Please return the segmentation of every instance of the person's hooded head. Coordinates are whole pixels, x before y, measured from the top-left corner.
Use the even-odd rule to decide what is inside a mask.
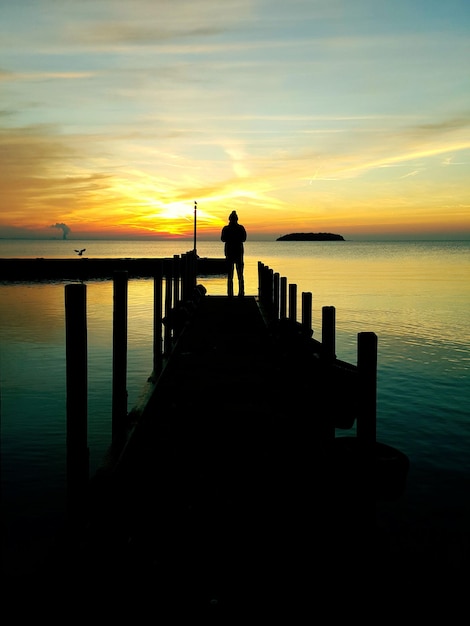
[[[236,212],[237,211],[232,211],[230,215],[229,216],[229,222],[233,223],[238,222],[238,216]]]

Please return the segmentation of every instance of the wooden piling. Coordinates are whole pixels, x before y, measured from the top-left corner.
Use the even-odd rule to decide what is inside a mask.
[[[153,373],[156,377],[161,370],[163,362],[163,351],[162,312],[162,265],[159,264],[154,276],[154,298],[153,321]]]
[[[287,317],[287,277],[281,277],[280,282],[280,318],[282,319]]]
[[[309,334],[312,330],[312,293],[308,292],[302,292],[302,326]]]
[[[173,269],[172,265],[167,264],[165,271],[165,296],[164,315],[167,320],[171,318],[172,298],[172,291]],[[170,325],[166,324],[164,328],[164,355],[167,356],[170,354],[172,345],[172,330]]]
[[[263,275],[264,267],[262,262],[258,261],[257,265],[258,281],[258,298],[261,304],[263,301]]]
[[[81,509],[85,491],[89,476],[89,453],[87,443],[88,396],[87,339],[86,301],[86,284],[70,284],[65,286],[66,344],[66,404],[67,490],[67,506],[70,517],[74,518]]]
[[[289,284],[289,318],[293,321],[297,320],[297,284]]]
[[[174,255],[172,263],[173,269],[173,303],[177,303],[181,299],[180,278],[180,273],[181,269],[180,265],[180,259],[179,255]]]
[[[274,273],[272,269],[260,262],[258,262],[258,275],[259,283],[258,287],[259,299],[265,310],[269,316],[273,316],[274,300]]]
[[[373,447],[376,442],[376,418],[377,396],[377,361],[378,339],[376,334],[372,332],[362,332],[358,334],[358,344],[357,364],[359,375],[360,390],[362,397],[362,409],[357,419],[357,437],[363,445]]]
[[[274,300],[273,301],[274,289],[274,272],[271,268],[267,268],[266,284],[267,290],[267,300],[269,309],[269,313],[272,317],[273,314]]]
[[[183,282],[183,289],[184,297],[183,299],[187,301],[191,299],[194,293],[194,291],[197,285],[197,273],[198,259],[196,253],[193,251],[189,251],[185,256],[185,270]]]
[[[321,340],[323,348],[323,353],[325,358],[332,359],[336,358],[336,310],[334,306],[322,306],[322,338]]]
[[[192,277],[193,272],[194,260],[194,254],[190,252],[182,255],[181,260],[181,299],[186,302],[190,300],[192,292],[194,288]]]
[[[272,302],[272,283],[273,273],[271,269],[263,264],[261,264],[260,269],[260,298],[263,305],[266,310],[271,314]]]
[[[113,365],[112,388],[112,441],[113,445],[122,441],[125,436],[127,412],[127,362],[128,306],[128,271],[115,271],[113,277],[114,288],[113,301]]]
[[[274,319],[279,320],[280,295],[280,275],[276,271],[273,275],[273,315]]]

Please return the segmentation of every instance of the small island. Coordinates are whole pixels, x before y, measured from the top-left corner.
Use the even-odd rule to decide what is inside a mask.
[[[284,235],[276,239],[276,241],[344,241],[343,236],[337,234],[329,233],[293,233]]]

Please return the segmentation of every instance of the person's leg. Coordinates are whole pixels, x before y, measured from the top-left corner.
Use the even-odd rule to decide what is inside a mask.
[[[236,265],[238,279],[239,289],[238,293],[239,297],[244,296],[244,265],[243,258],[242,260],[237,262]]]
[[[234,263],[230,261],[228,261],[228,265],[227,286],[227,295],[230,297],[234,296],[233,295],[233,281],[234,267]]]

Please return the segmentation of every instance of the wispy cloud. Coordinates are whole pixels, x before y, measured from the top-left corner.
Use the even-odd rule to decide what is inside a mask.
[[[401,177],[401,178],[405,178],[412,177],[417,175],[422,171],[420,170],[414,170],[412,171],[407,173],[402,176]]]
[[[5,82],[35,81],[66,80],[78,80],[99,75],[99,72],[33,72],[29,73],[21,72],[12,73],[8,73],[0,74],[0,81]]]

